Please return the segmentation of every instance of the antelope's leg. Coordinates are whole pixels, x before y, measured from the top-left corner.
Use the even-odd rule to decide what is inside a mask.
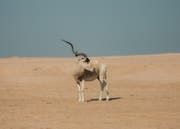
[[[83,103],[85,99],[84,96],[85,92],[84,94],[85,91],[83,90],[85,89],[84,82],[86,81],[82,80],[81,83],[81,100]]]
[[[82,100],[81,95],[81,88],[79,83],[77,84],[78,90],[78,101],[80,102]]]
[[[103,94],[104,86],[103,82],[100,81],[100,90],[99,99],[101,102]]]
[[[99,97],[99,101],[101,101],[102,100],[103,90],[101,85],[101,87]]]
[[[104,81],[105,85],[106,97],[106,101],[109,101],[109,94],[108,85],[105,79]]]

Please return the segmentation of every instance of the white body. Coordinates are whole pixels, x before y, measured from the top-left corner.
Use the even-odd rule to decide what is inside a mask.
[[[80,102],[84,102],[85,98],[84,97],[85,84],[84,86],[85,81],[92,81],[97,79],[100,83],[100,91],[99,100],[102,100],[103,91],[105,88],[106,92],[106,99],[108,102],[109,98],[109,94],[108,87],[106,79],[106,70],[107,72],[106,66],[105,64],[101,64],[97,62],[99,61],[91,61],[89,64],[91,69],[93,69],[93,71],[89,70],[89,65],[88,67],[87,65],[88,69],[86,69],[86,65],[82,64],[83,63],[82,61],[78,61],[75,68],[73,75],[75,80],[77,84],[79,95],[79,100]]]

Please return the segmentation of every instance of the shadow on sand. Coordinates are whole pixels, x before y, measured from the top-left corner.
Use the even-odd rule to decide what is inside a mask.
[[[108,101],[119,100],[117,99],[122,99],[122,97],[113,97],[108,99],[110,100]],[[95,101],[99,101],[99,99],[98,98],[94,98],[94,99],[87,100],[87,102]],[[106,98],[103,98],[102,101],[106,101]]]

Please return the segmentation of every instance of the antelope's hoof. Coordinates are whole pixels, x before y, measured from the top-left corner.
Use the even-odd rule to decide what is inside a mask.
[[[79,102],[86,102],[83,100],[79,100]]]
[[[106,101],[109,101],[109,97],[108,98],[107,96]]]

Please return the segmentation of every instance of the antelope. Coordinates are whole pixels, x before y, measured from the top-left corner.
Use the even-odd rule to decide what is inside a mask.
[[[75,79],[76,84],[78,88],[78,94],[79,102],[84,102],[85,100],[84,96],[85,94],[85,84],[84,86],[85,81],[93,81],[97,79],[98,80],[100,84],[100,88],[99,99],[101,102],[104,89],[105,89],[106,93],[106,101],[109,101],[109,93],[107,81],[107,77],[106,72],[107,74],[107,68],[105,64],[102,64],[100,63],[96,60],[91,61],[88,56],[84,53],[79,53],[79,52],[74,50],[74,47],[72,43],[65,40],[61,40],[64,42],[70,45],[73,53],[77,59],[77,60],[73,74],[74,79]]]

